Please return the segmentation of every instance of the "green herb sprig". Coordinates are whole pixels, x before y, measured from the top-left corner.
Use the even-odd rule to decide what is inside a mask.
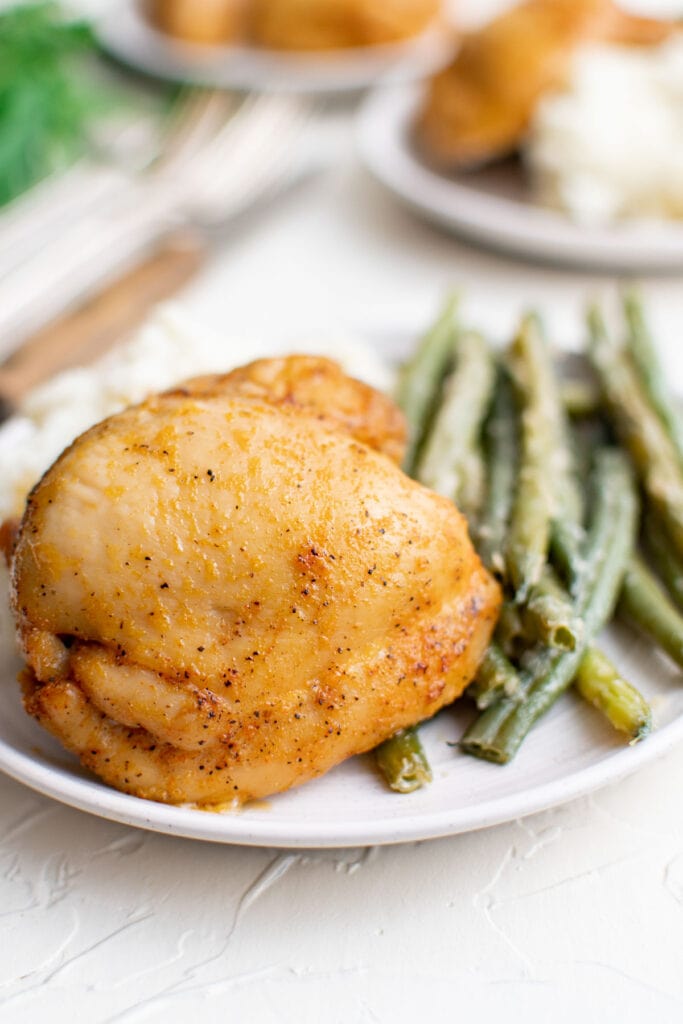
[[[102,93],[94,82],[89,60],[97,47],[92,31],[85,21],[66,21],[57,4],[49,1],[13,7],[0,13],[0,206],[6,204],[53,172],[72,162],[86,149],[91,122],[104,106]]]

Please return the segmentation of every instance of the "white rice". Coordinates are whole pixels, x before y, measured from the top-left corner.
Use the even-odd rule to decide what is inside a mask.
[[[537,106],[525,151],[538,197],[542,202],[565,210],[575,221],[587,225],[600,225],[628,218],[683,218],[683,32],[661,45],[647,48],[595,46],[578,51],[566,89],[544,97]]]

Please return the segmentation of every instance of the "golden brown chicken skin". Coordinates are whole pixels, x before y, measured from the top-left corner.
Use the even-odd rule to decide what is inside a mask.
[[[321,774],[347,757],[370,749],[398,729],[430,716],[459,695],[475,673],[496,621],[500,594],[471,547],[464,520],[452,504],[407,478],[393,460],[400,457],[403,425],[392,403],[325,360],[294,358],[260,362],[223,377],[201,379],[108,419],[79,438],[49,470],[30,496],[12,558],[13,606],[28,669],[24,676],[26,709],[108,783],[130,793],[160,801],[217,804],[267,796]]]
[[[503,14],[479,31],[465,37],[452,65],[434,78],[430,85],[416,124],[417,141],[430,162],[448,168],[465,168],[475,166],[508,154],[519,145],[541,96],[565,82],[572,55],[581,43],[596,41],[649,45],[662,41],[671,30],[670,23],[632,16],[622,11],[610,0],[528,0]]]
[[[150,0],[146,9],[153,24],[167,34],[188,43],[197,44],[222,44],[241,40],[245,29],[246,5],[244,0]]]
[[[436,16],[441,6],[441,0],[322,0],[253,0],[250,9],[251,32],[255,42],[267,48],[295,50],[326,50],[389,43],[412,37],[423,31]]]

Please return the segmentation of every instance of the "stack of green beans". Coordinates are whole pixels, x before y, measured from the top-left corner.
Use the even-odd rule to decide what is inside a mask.
[[[652,727],[650,706],[597,645],[598,634],[616,612],[635,625],[683,668],[683,479],[683,425],[665,383],[637,294],[624,295],[625,342],[617,344],[610,339],[598,309],[588,311],[590,375],[561,383],[541,323],[534,313],[524,317],[509,350],[496,355],[481,335],[462,326],[453,299],[404,368],[397,397],[408,418],[410,438],[405,472],[450,498],[465,512],[479,555],[504,588],[504,603],[497,631],[468,693],[481,712],[460,741],[465,752],[503,765],[512,759],[531,728],[570,685],[634,743],[644,738]],[[377,761],[390,786],[401,792],[413,791],[432,778],[417,728],[404,730],[378,748]]]
[[[399,381],[396,398],[406,417],[408,428],[408,440],[403,466],[407,475],[414,476],[440,399],[444,380],[453,366],[453,346],[458,333],[458,296],[450,295],[438,319],[421,341],[411,359],[404,365]],[[410,793],[432,781],[432,773],[416,727],[402,730],[380,745],[375,752],[377,764],[388,784],[395,792]]]

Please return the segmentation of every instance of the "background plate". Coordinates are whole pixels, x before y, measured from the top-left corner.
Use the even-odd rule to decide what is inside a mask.
[[[138,0],[120,0],[97,25],[98,37],[104,48],[121,61],[153,76],[200,85],[239,90],[290,91],[309,93],[332,93],[358,90],[377,83],[379,79],[391,75],[392,81],[419,78],[433,72],[447,61],[453,48],[444,32],[435,28],[410,41],[397,44],[335,51],[323,55],[290,53],[242,46],[201,46],[181,43],[155,30],[142,15]]]
[[[450,177],[437,173],[420,160],[411,143],[411,126],[421,97],[422,87],[402,85],[378,91],[367,100],[359,115],[358,138],[361,155],[370,172],[400,199],[425,216],[453,232],[485,245],[527,257],[556,263],[618,271],[651,271],[680,269],[683,265],[683,224],[674,222],[631,221],[604,228],[587,228],[574,223],[562,213],[542,208],[532,203],[526,194],[520,166],[511,162],[464,175]]]

